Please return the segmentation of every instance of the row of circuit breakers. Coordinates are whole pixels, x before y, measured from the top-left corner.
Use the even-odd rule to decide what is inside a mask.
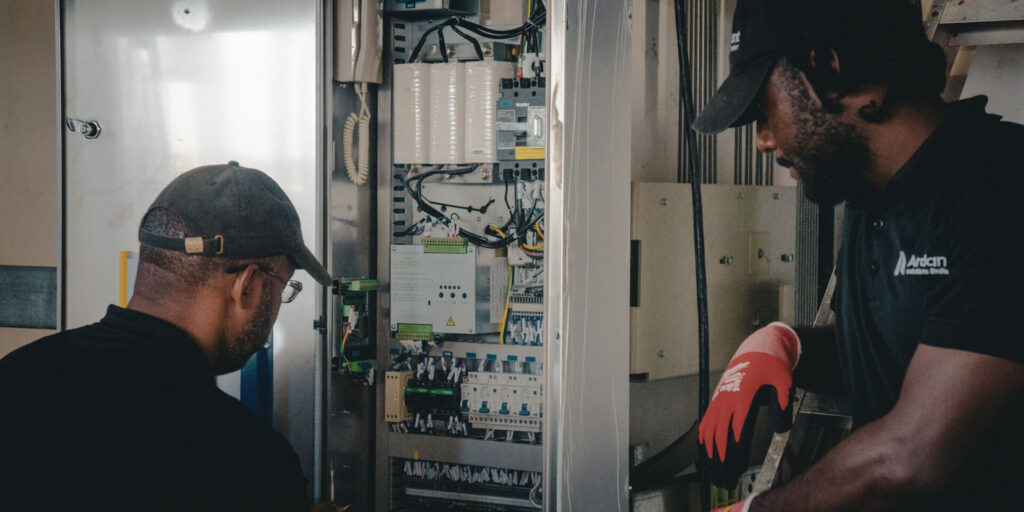
[[[502,232],[520,212],[518,219],[537,218],[529,227],[530,243],[518,242],[499,249],[482,248],[459,236],[457,228],[440,222],[414,207],[417,198],[408,192],[394,194],[396,235],[390,250],[390,328],[404,348],[392,351],[396,358],[385,377],[385,418],[396,432],[441,434],[538,443],[542,417],[542,376],[539,356],[508,356],[502,361],[487,350],[488,343],[543,347],[542,226],[546,118],[544,77],[517,78],[513,62],[478,61],[468,62],[399,64],[394,66],[394,173],[406,176],[400,185],[409,184],[411,177],[441,169],[472,165],[477,170],[456,180],[423,183],[419,191],[433,204],[473,204],[485,206],[445,210],[454,225],[477,233]],[[480,343],[480,350],[459,358],[428,349],[438,340]]]

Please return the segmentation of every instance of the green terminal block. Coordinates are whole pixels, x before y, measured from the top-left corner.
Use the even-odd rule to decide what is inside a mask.
[[[468,239],[460,237],[452,238],[430,237],[424,237],[422,241],[425,253],[454,254],[466,254],[468,247]]]
[[[405,324],[401,323],[397,325],[396,338],[402,340],[431,341],[434,339],[433,326],[429,324]]]
[[[379,367],[377,360],[361,360],[359,361],[348,361],[348,372],[351,374],[361,374],[370,368],[377,370]]]
[[[379,288],[379,282],[375,279],[359,279],[342,283],[347,286],[346,291],[351,292],[362,292],[377,291]]]

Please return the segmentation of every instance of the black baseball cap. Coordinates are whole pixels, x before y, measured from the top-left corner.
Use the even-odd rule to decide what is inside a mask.
[[[184,253],[232,259],[253,259],[289,256],[296,268],[304,269],[322,285],[331,286],[333,279],[303,242],[298,213],[286,194],[271,177],[259,170],[241,167],[238,162],[232,161],[225,165],[212,165],[195,168],[179,176],[166,186],[147,211],[147,215],[155,209],[166,209],[183,218],[187,235],[183,238],[165,237],[140,228],[139,241],[144,245]]]
[[[781,56],[797,46],[823,43],[840,45],[870,45],[896,60],[912,65],[917,52],[928,43],[921,20],[921,11],[908,0],[863,0],[852,4],[835,0],[738,0],[734,15],[730,51],[730,74],[694,122],[693,128],[699,132],[713,134],[755,121],[755,114],[751,107]]]

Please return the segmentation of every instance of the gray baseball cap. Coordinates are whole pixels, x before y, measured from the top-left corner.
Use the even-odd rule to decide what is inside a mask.
[[[147,211],[147,215],[155,209],[167,209],[181,217],[185,224],[186,234],[184,238],[165,237],[140,228],[139,241],[144,245],[184,253],[232,259],[252,259],[288,256],[297,268],[304,269],[323,286],[331,286],[333,278],[305,245],[302,237],[299,217],[291,201],[275,181],[262,171],[242,167],[234,160],[225,165],[212,165],[195,168],[179,176],[166,186]]]

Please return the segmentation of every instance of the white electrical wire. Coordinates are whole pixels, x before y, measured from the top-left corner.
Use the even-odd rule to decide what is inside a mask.
[[[361,186],[367,183],[370,171],[369,145],[370,139],[370,128],[371,114],[366,101],[367,87],[366,83],[354,84],[354,88],[361,104],[359,113],[350,113],[345,123],[343,131],[343,156],[347,174],[352,182],[357,186]],[[358,126],[358,165],[353,157],[353,145],[357,124]]]

